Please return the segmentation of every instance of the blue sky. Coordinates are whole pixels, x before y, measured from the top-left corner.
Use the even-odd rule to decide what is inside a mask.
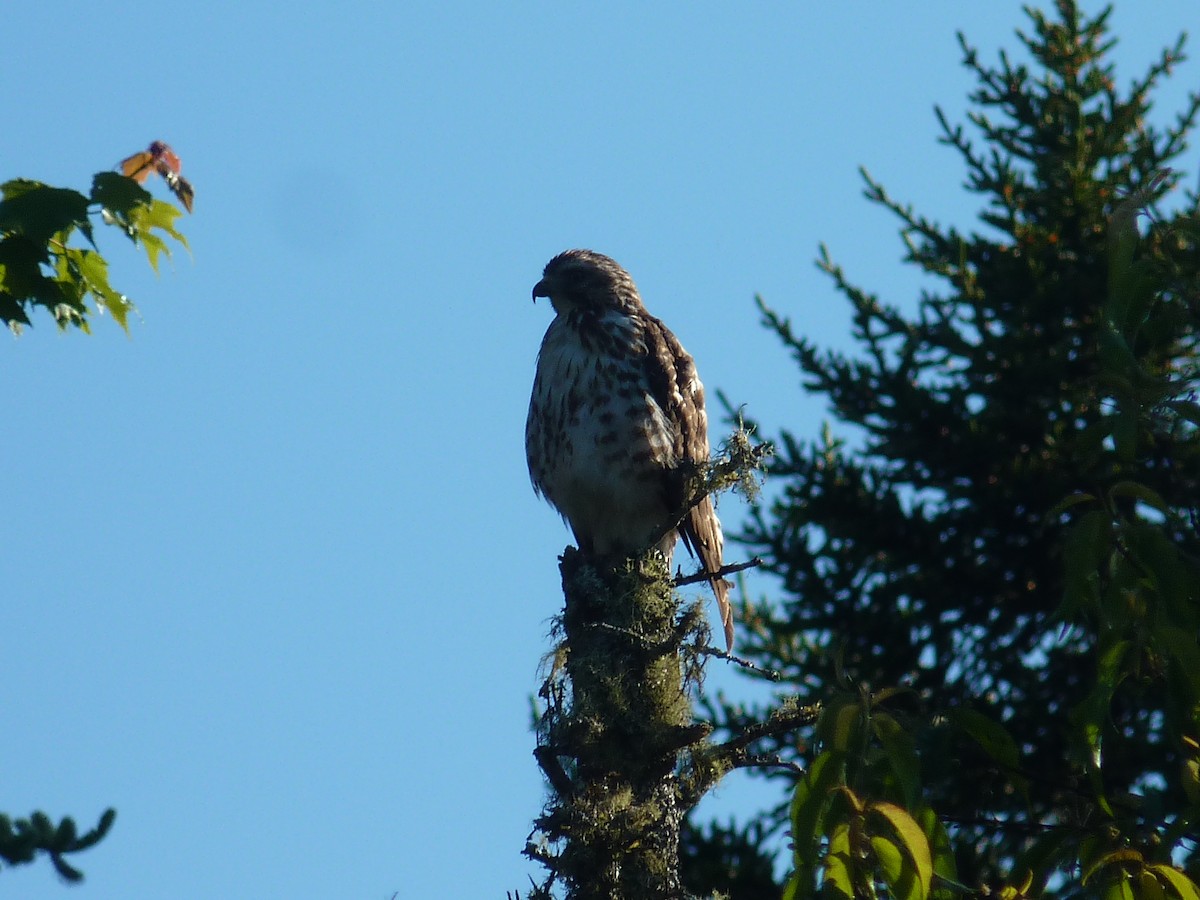
[[[816,437],[826,411],[802,393],[793,364],[755,317],[756,292],[822,344],[846,348],[847,310],[812,261],[822,240],[855,280],[904,305],[920,280],[901,266],[894,221],[862,200],[859,163],[931,218],[970,227],[974,208],[955,153],[936,143],[935,102],[960,120],[970,83],[953,36],[961,27],[989,60],[1027,23],[1016,0],[909,4],[471,4],[316,2],[292,9],[254,0],[184,4],[98,1],[19,3],[6,11],[0,174],[86,188],[92,175],[158,138],[174,146],[196,191],[195,213],[181,222],[193,250],[157,276],[114,234],[105,241],[114,283],[140,305],[129,337],[102,319],[91,336],[58,334],[47,318],[0,350],[6,401],[0,541],[6,559],[0,637],[9,688],[0,710],[0,811],[70,814],[86,825],[111,804],[120,813],[111,837],[76,861],[88,874],[82,888],[63,887],[46,864],[0,873],[6,896],[315,898],[500,897],[541,873],[519,855],[543,795],[528,730],[528,702],[560,595],[555,564],[568,532],[530,490],[521,441],[535,354],[551,310],[528,299],[545,261],[565,247],[588,246],[618,258],[696,358],[703,378],[768,426]],[[1114,16],[1119,83],[1128,84],[1195,16],[1194,0],[1126,1]],[[1187,63],[1159,96],[1159,122],[1179,110],[1200,69]],[[750,809],[761,795],[734,782],[710,806],[723,815]],[[734,527],[743,511],[727,498],[721,514]]]

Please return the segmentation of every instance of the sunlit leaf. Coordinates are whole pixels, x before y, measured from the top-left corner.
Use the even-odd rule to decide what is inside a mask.
[[[113,318],[124,330],[128,331],[127,319],[133,305],[128,298],[114,290],[109,283],[107,262],[102,255],[94,251],[71,248],[63,255],[70,261],[72,274],[80,279],[83,287],[91,294],[100,308],[109,311]]]
[[[1159,880],[1168,884],[1180,900],[1200,900],[1200,890],[1195,883],[1177,868],[1162,864],[1154,864],[1147,867],[1148,871],[1152,872]]]
[[[896,896],[907,896],[907,894],[895,889],[904,874],[906,859],[905,854],[900,852],[900,848],[891,841],[878,835],[871,835],[871,849],[875,854],[875,861],[883,875],[883,880]],[[910,870],[907,880],[911,884],[913,878]]]
[[[1181,782],[1185,795],[1190,803],[1194,805],[1200,805],[1200,758],[1191,757],[1181,761]]]
[[[147,232],[139,233],[138,239],[142,243],[150,263],[155,272],[158,273],[158,263],[160,255],[165,255],[170,258],[170,252],[169,248],[163,240],[157,236]]]
[[[143,210],[135,211],[134,218],[142,230],[160,229],[186,248],[188,247],[187,240],[175,227],[175,222],[182,214],[178,208],[171,204],[160,200],[155,199]]]
[[[1103,854],[1083,870],[1081,881],[1081,885],[1086,885],[1092,877],[1107,867],[1123,863],[1140,863],[1144,860],[1140,852],[1130,848],[1121,848]]]
[[[945,826],[930,807],[923,807],[913,814],[927,838],[932,856],[934,874],[950,881],[956,881],[958,876],[955,856],[948,832]]]
[[[836,898],[854,898],[853,865],[850,841],[850,825],[843,823],[835,828],[830,837],[829,850],[823,874],[821,896]]]
[[[927,837],[919,825],[906,810],[894,804],[883,802],[876,802],[868,807],[870,813],[876,814],[884,819],[898,838],[898,843],[906,855],[912,862],[915,870],[916,882],[913,892],[908,895],[916,900],[924,900],[928,895],[932,881],[933,869],[932,857]]]

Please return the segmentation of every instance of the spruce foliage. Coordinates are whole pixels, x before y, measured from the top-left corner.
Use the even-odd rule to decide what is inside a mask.
[[[978,226],[966,233],[928,220],[866,175],[866,197],[899,218],[907,257],[934,285],[902,310],[854,283],[822,248],[819,264],[853,308],[853,355],[819,349],[784,315],[760,303],[764,321],[794,355],[807,389],[826,396],[837,424],[815,442],[802,430],[781,432],[768,484],[775,499],[755,509],[741,539],[779,580],[782,594],[748,610],[742,650],[756,663],[783,674],[791,698],[845,710],[845,696],[862,698],[862,777],[876,752],[894,763],[873,786],[925,824],[930,845],[949,838],[958,885],[1016,883],[1023,869],[1037,874],[1031,890],[1112,862],[1111,853],[1127,848],[1145,867],[1192,860],[1198,809],[1186,778],[1198,731],[1200,603],[1200,439],[1195,398],[1200,279],[1196,195],[1174,190],[1169,214],[1158,207],[1184,176],[1175,170],[1200,106],[1198,94],[1165,130],[1148,124],[1153,90],[1182,58],[1182,38],[1129,87],[1119,88],[1110,58],[1109,9],[1089,18],[1070,0],[1057,0],[1053,16],[1030,10],[1022,63],[1004,54],[991,66],[960,36],[963,60],[977,81],[966,128],[938,113],[942,142],[957,150],[981,205]],[[770,740],[759,749],[807,764],[838,743],[841,724]],[[765,712],[725,704],[716,718],[734,731]],[[840,756],[843,795],[870,788]],[[873,719],[886,692],[886,726]]]

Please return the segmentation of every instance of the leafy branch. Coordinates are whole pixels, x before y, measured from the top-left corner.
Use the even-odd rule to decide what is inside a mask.
[[[107,259],[99,252],[95,238],[95,221],[118,228],[135,246],[141,246],[156,273],[161,257],[172,255],[168,238],[187,248],[187,241],[175,226],[181,210],[172,204],[153,197],[135,178],[112,171],[95,174],[89,194],[25,179],[15,179],[0,184],[0,320],[18,335],[24,326],[32,324],[33,311],[40,306],[51,314],[61,330],[74,327],[90,334],[88,298],[98,314],[108,313],[127,332],[129,315],[135,308],[131,300],[110,284]],[[82,235],[83,245],[72,242]]]

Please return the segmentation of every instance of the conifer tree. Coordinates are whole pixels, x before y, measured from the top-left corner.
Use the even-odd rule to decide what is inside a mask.
[[[909,262],[936,284],[905,310],[854,284],[822,248],[819,264],[853,308],[854,355],[821,350],[763,303],[764,320],[797,359],[806,389],[827,396],[836,424],[817,442],[800,430],[781,432],[768,486],[775,500],[755,509],[741,538],[778,578],[783,593],[748,610],[744,655],[784,676],[784,694],[827,706],[839,690],[887,700],[897,731],[872,733],[883,755],[920,763],[920,807],[935,811],[954,847],[959,885],[1011,883],[1039,846],[1100,839],[1124,811],[1138,834],[1119,846],[1162,840],[1163,827],[1196,831],[1186,740],[1196,740],[1195,677],[1186,673],[1200,623],[1200,448],[1194,410],[1200,279],[1194,193],[1169,216],[1155,206],[1183,177],[1172,170],[1200,107],[1200,94],[1162,131],[1147,122],[1154,88],[1182,58],[1182,39],[1127,88],[1119,88],[1110,60],[1109,9],[1089,18],[1070,0],[1057,0],[1052,17],[1029,9],[1032,31],[1018,34],[1030,61],[985,64],[960,34],[964,62],[977,80],[965,129],[937,111],[943,142],[956,149],[967,171],[966,188],[981,201],[978,226],[964,233],[926,219],[865,174],[867,198],[899,218]],[[1176,605],[1157,618],[1184,635],[1170,660],[1150,652],[1138,591],[1155,577],[1145,566],[1119,584],[1120,567],[1077,530],[1099,497],[1109,504],[1094,526],[1113,538],[1111,559],[1137,562],[1137,543],[1114,526],[1153,506],[1142,519],[1172,553]],[[1138,242],[1139,273],[1155,278],[1153,314],[1127,334],[1113,322],[1112,297],[1130,286],[1114,283],[1114,222],[1140,209],[1154,211]],[[835,724],[769,742],[758,749],[811,765],[809,748],[837,742]],[[764,710],[726,705],[713,713],[730,729],[763,717]],[[1104,661],[1118,642],[1108,635],[1122,627],[1121,664],[1105,674]],[[1195,845],[1175,834],[1175,862],[1186,861]],[[904,765],[897,765],[891,781],[912,792]],[[1113,369],[1118,355],[1137,370],[1128,380]]]

